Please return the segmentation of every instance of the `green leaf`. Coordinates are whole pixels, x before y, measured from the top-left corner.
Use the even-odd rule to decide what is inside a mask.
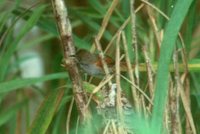
[[[3,56],[4,57],[0,59],[0,80],[1,82],[4,78],[7,71],[8,65],[11,57],[15,51],[17,46],[20,41],[27,33],[28,32],[30,31],[33,26],[35,26],[35,25],[37,21],[40,17],[45,8],[45,6],[41,6],[34,10],[34,11],[32,15],[27,21],[25,25],[23,26],[19,32],[19,33],[15,39],[11,44],[9,44],[8,50],[6,52]]]
[[[16,112],[25,104],[27,103],[27,100],[25,100],[23,101],[18,103],[13,106],[12,106],[5,110],[0,113],[0,126],[4,124],[8,121],[14,116],[15,116]]]
[[[0,83],[0,93],[5,93],[15,90],[19,88],[21,88],[32,85],[33,84],[46,81],[57,79],[65,78],[67,77],[66,72],[61,72],[63,73],[57,73],[44,76],[37,78],[29,78],[19,79],[13,80],[6,82],[4,82]]]
[[[103,15],[107,12],[106,11],[105,5],[103,5],[99,2],[101,1],[92,0],[90,0],[88,1],[91,6],[92,7],[101,14]]]
[[[85,81],[83,83],[83,88],[86,92],[91,94],[96,87],[96,86],[92,84]],[[99,92],[98,92],[96,94],[95,92],[95,96],[100,100],[103,100],[103,94]]]
[[[40,106],[35,117],[35,118],[28,131],[28,134],[45,134],[46,131],[49,125],[50,124],[55,112],[56,112],[57,108],[59,105],[64,93],[64,89],[62,88],[58,89],[56,89],[51,91],[51,92],[45,99]]]
[[[76,15],[83,23],[83,24],[87,25],[89,28],[97,33],[101,26],[100,26],[98,22],[97,24],[97,21],[90,18],[86,16],[81,12],[77,10],[72,10],[75,16]],[[103,36],[104,37],[106,38],[104,39],[110,40],[112,37],[111,33],[107,30],[106,30]]]
[[[152,130],[155,130],[154,134],[161,134],[162,130],[163,118],[165,106],[167,99],[168,93],[169,79],[169,66],[174,48],[175,43],[178,35],[178,33],[185,17],[192,2],[192,0],[178,0],[173,11],[170,19],[166,27],[164,34],[163,40],[161,46],[160,58],[159,61],[157,74],[156,81],[156,87],[155,94],[154,103],[151,126],[152,126]]]
[[[194,12],[196,12],[197,4],[197,0],[194,0],[192,4],[188,13],[187,19],[186,21],[186,25],[187,23],[185,34],[184,33],[184,38],[186,46],[186,50],[190,51],[191,49],[191,44],[192,40],[193,32],[195,28],[195,24],[197,22],[195,22],[197,17],[195,16],[198,15]]]
[[[47,41],[53,38],[54,37],[56,36],[51,34],[46,34],[46,35],[36,38],[38,39],[32,40],[29,42],[28,42],[24,45],[19,46],[17,49],[17,50],[30,48],[36,46],[36,45],[40,45],[41,42]]]

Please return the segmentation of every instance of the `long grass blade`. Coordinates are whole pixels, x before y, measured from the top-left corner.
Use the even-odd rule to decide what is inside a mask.
[[[161,46],[161,53],[158,66],[157,78],[156,79],[156,87],[154,103],[152,118],[151,127],[152,125],[152,131],[154,131],[154,134],[160,134],[162,130],[163,118],[165,106],[168,94],[168,90],[169,80],[168,81],[169,73],[169,66],[171,59],[172,54],[178,33],[185,17],[192,2],[192,0],[178,0],[173,11],[172,12],[171,18],[168,23],[165,30],[163,40]]]

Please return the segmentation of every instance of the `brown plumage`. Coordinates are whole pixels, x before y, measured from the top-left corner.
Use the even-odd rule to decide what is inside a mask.
[[[103,65],[102,64],[100,57],[97,55],[99,54],[91,53],[88,51],[84,49],[80,49],[76,54],[76,55],[79,65],[84,72],[90,75],[95,76],[99,76],[100,74],[100,76],[104,75]],[[112,70],[112,73],[115,69],[115,64],[114,60],[110,57],[109,56],[105,56],[105,59],[104,59],[108,66],[111,72]],[[126,62],[123,62],[123,60],[120,64],[120,70],[123,71],[127,71],[127,67]],[[134,64],[133,67],[134,69]]]
[[[76,55],[78,62],[83,71],[90,75],[95,76],[102,75],[104,74],[103,67],[100,57],[96,54],[93,54],[86,50],[82,49],[78,51]],[[105,61],[110,69],[111,68],[115,65],[113,64],[115,64],[112,58],[108,56],[105,57]]]

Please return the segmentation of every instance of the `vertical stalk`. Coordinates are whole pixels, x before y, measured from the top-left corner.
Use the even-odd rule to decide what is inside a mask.
[[[70,22],[68,18],[67,8],[66,7],[64,3],[64,0],[52,0],[52,4],[54,11],[54,12],[58,26],[58,27],[60,34],[61,41],[63,49],[64,57],[65,67],[69,74],[70,78],[72,82],[73,88],[74,98],[77,106],[78,112],[79,110],[80,118],[83,120],[87,119],[90,117],[90,113],[88,107],[86,107],[87,101],[86,93],[84,91],[82,87],[82,81],[79,72],[75,57],[75,48],[72,36],[72,30]]]

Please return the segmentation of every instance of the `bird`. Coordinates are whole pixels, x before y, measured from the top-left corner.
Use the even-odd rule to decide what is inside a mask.
[[[125,118],[124,122],[122,122],[117,118],[119,117],[117,112],[116,105],[116,94],[117,87],[116,89],[116,84],[112,84],[111,90],[110,88],[109,90],[107,86],[106,86],[101,90],[102,100],[99,100],[98,103],[97,108],[98,114],[102,115],[102,116],[106,125],[109,121],[113,121],[116,126],[119,127],[123,127],[124,132],[126,131],[127,134],[132,134],[132,130],[133,129],[129,128],[130,124],[129,120],[127,120],[133,113],[133,108],[129,101],[124,94],[121,94],[120,100],[122,104],[122,113],[124,118]],[[98,54],[94,53],[92,53],[84,49],[80,49],[76,54],[77,61],[80,67],[83,71],[89,75],[99,77],[105,75],[101,59]],[[109,70],[109,71],[114,72],[115,67],[115,63],[113,59],[110,57],[105,55],[104,59],[108,66]],[[127,68],[125,62],[120,63],[120,67],[123,66]]]
[[[92,76],[101,76],[105,74],[104,72],[103,65],[101,59],[98,55],[99,54],[93,53],[92,53],[84,49],[81,49],[76,53],[76,57],[79,65],[82,70],[86,73]],[[114,60],[110,57],[106,55],[104,59],[108,66],[109,70],[110,71],[112,72],[113,71],[113,67],[115,64]]]

